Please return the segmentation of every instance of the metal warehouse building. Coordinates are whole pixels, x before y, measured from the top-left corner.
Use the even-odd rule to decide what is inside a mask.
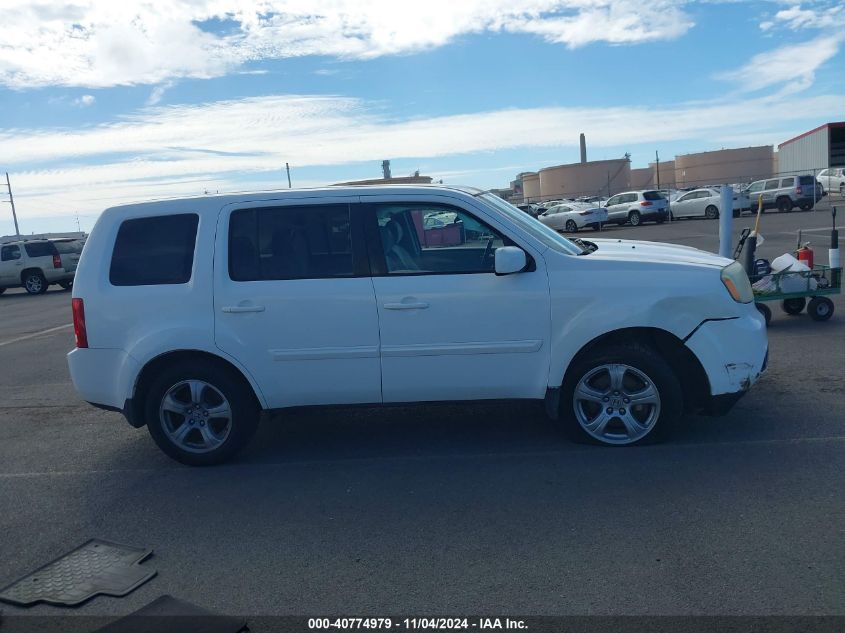
[[[778,168],[780,172],[785,173],[799,172],[812,173],[831,167],[845,166],[845,122],[834,122],[825,124],[782,143],[778,146]]]

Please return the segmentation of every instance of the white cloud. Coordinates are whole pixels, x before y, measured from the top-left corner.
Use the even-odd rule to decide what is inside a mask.
[[[93,104],[96,100],[94,96],[89,94],[86,94],[73,100],[72,104],[81,107],[87,107]]]
[[[61,5],[45,0],[4,0],[3,5],[4,44],[0,49],[0,83],[18,89],[50,85],[104,87],[117,85],[158,84],[182,77],[209,78],[235,71],[245,62],[308,55],[323,55],[363,59],[422,50],[444,45],[459,35],[488,31],[529,32],[573,48],[595,42],[630,43],[679,37],[693,25],[683,10],[686,0],[653,0],[647,3],[625,0],[434,0],[412,3],[393,0],[132,0],[73,0]]]
[[[737,69],[717,74],[715,78],[737,83],[740,92],[751,92],[774,86],[783,86],[782,93],[793,93],[810,87],[815,79],[815,72],[826,62],[836,55],[843,40],[843,34],[838,32],[832,35],[821,36],[809,41],[798,44],[784,46],[774,50],[755,55],[750,61]]]
[[[522,147],[575,147],[580,132],[586,133],[590,147],[626,149],[638,144],[685,140],[701,145],[730,144],[733,137],[770,143],[773,131],[793,130],[796,121],[845,116],[845,96],[804,97],[798,109],[790,98],[759,98],[725,102],[698,102],[658,108],[620,106],[603,108],[561,107],[503,110],[436,117],[399,120],[386,114],[375,114],[366,102],[344,97],[274,96],[202,104],[149,108],[109,124],[70,130],[0,130],[0,145],[15,162],[10,164],[20,208],[30,215],[56,216],[69,211],[93,212],[116,203],[165,195],[192,195],[203,191],[243,189],[279,174],[277,185],[282,183],[281,170],[287,160],[295,171],[306,166],[335,166],[333,180],[346,180],[342,165],[370,160],[375,167],[381,159],[430,158]],[[514,172],[538,165],[525,165]],[[477,176],[467,176],[470,185]]]
[[[168,81],[154,87],[149,96],[146,102],[147,105],[154,105],[158,104],[161,100],[165,92],[175,84],[171,81]]]
[[[770,30],[777,26],[782,26],[790,30],[807,29],[819,29],[830,28],[841,29],[845,15],[845,5],[838,0],[834,2],[812,2],[809,8],[804,8],[800,3],[781,10],[776,13],[773,19],[767,20],[760,24],[760,28],[765,31]]]

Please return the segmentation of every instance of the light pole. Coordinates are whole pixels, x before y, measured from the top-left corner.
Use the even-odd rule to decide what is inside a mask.
[[[6,185],[8,189],[9,197],[9,201],[11,205],[15,229],[16,236],[20,239],[20,233],[16,213],[12,191],[9,178],[8,172],[5,173],[6,179]]]

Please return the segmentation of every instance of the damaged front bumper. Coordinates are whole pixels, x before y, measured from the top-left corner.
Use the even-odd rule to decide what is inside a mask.
[[[701,363],[709,382],[709,401],[704,403],[704,412],[713,415],[725,415],[751,387],[765,371],[768,363],[768,343],[764,319],[751,304],[752,308],[741,318],[705,321],[684,341]]]

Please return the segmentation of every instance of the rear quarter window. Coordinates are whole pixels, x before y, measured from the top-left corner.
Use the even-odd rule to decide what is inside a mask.
[[[61,241],[53,242],[54,245],[59,254],[81,254],[83,247],[83,243],[80,241],[74,240],[72,241]]]
[[[125,220],[119,228],[111,260],[109,278],[112,285],[119,286],[182,284],[190,280],[193,263],[198,220],[198,214],[177,214]]]
[[[29,257],[43,257],[48,256],[50,257],[57,252],[51,242],[37,242],[35,243],[27,243],[23,245]]]

